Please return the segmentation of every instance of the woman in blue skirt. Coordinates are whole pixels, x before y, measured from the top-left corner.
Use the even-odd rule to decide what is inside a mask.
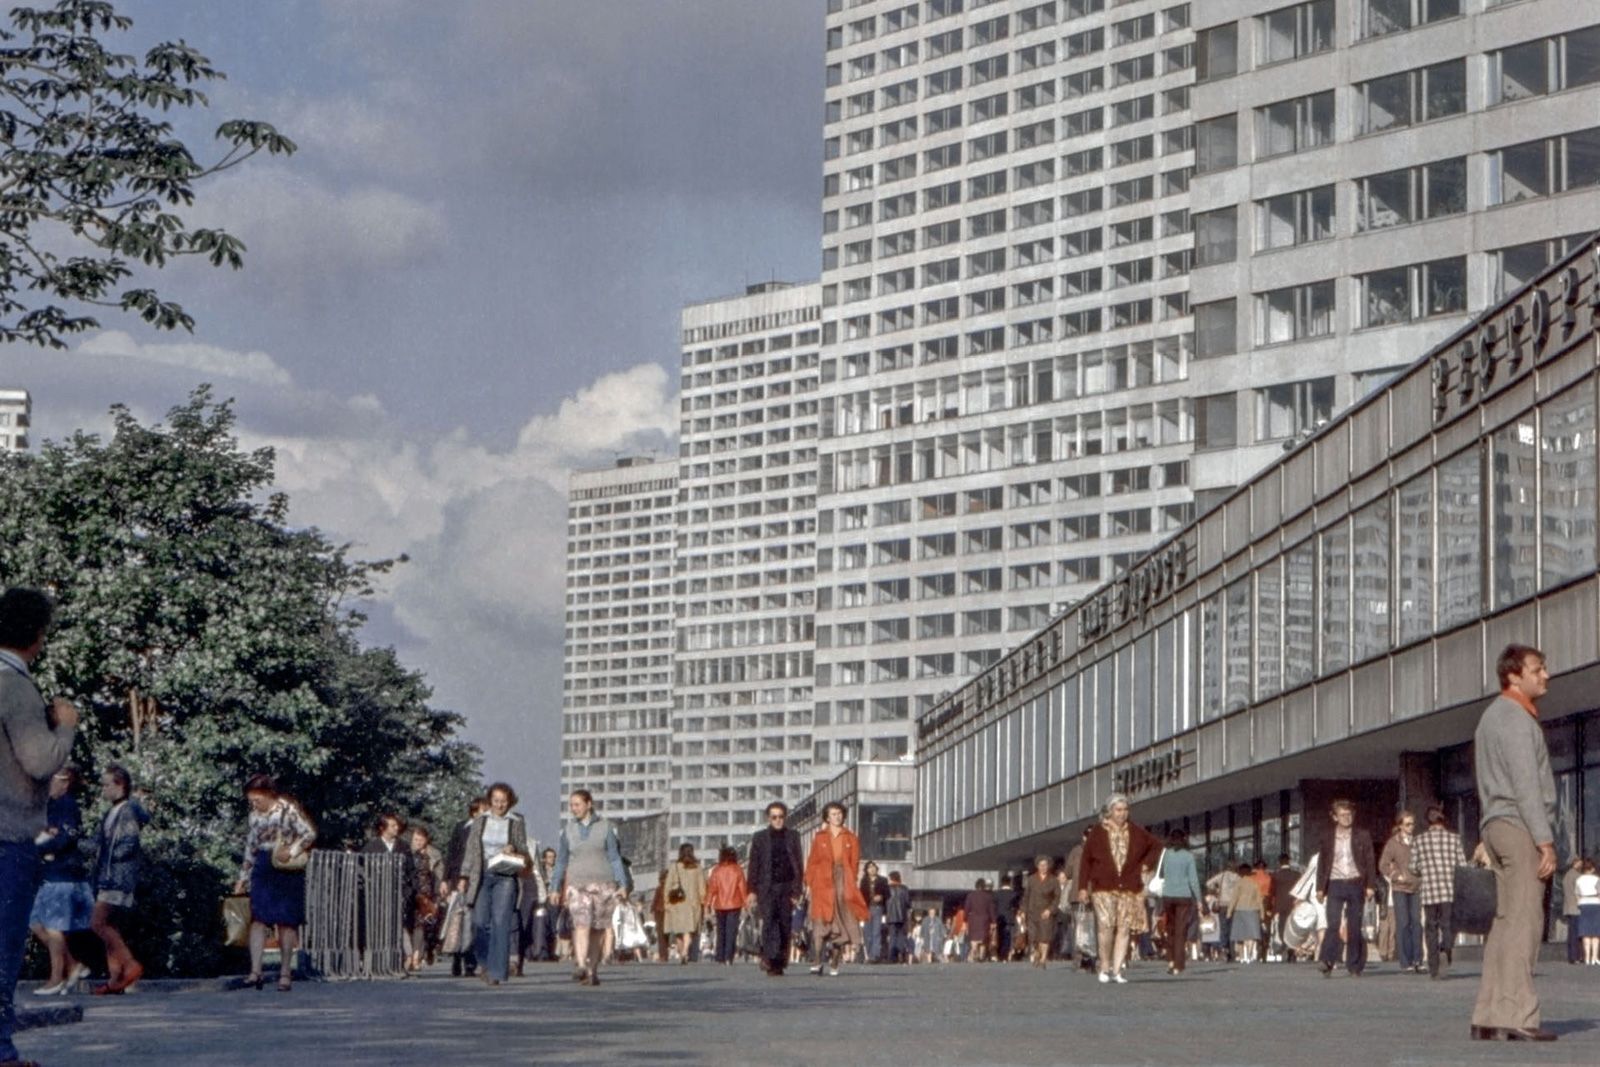
[[[317,832],[306,814],[293,799],[280,793],[273,778],[259,773],[247,781],[245,791],[250,810],[243,863],[235,891],[250,895],[251,917],[249,940],[251,971],[246,983],[259,990],[263,986],[262,961],[269,926],[276,928],[281,958],[278,991],[290,991],[293,967],[299,944],[299,927],[304,923],[305,895],[303,864],[296,869],[294,861],[312,848]]]
[[[35,898],[29,924],[35,937],[48,949],[51,966],[49,982],[33,991],[40,996],[66,994],[89,970],[72,957],[66,934],[90,929],[94,900],[79,842],[83,833],[81,813],[74,792],[80,781],[78,769],[69,763],[56,772],[50,780],[47,807],[47,829],[35,840],[41,859],[41,884]]]

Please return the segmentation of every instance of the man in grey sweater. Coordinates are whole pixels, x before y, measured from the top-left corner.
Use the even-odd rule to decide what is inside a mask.
[[[1481,811],[1481,835],[1495,875],[1498,898],[1497,915],[1485,942],[1482,979],[1470,1030],[1472,1039],[1554,1041],[1557,1035],[1542,1028],[1538,998],[1533,986],[1533,969],[1542,935],[1543,882],[1554,874],[1557,864],[1553,832],[1556,792],[1545,738],[1535,702],[1548,691],[1548,673],[1543,654],[1532,647],[1514,644],[1502,651],[1496,666],[1502,693],[1486,707],[1475,734],[1475,771]]]
[[[23,1063],[11,1038],[15,1031],[14,992],[26,945],[28,921],[37,884],[39,862],[34,838],[45,829],[49,779],[67,761],[78,720],[77,708],[59,697],[47,705],[29,674],[30,667],[42,650],[52,615],[51,601],[37,590],[13,588],[0,595],[0,1064]]]

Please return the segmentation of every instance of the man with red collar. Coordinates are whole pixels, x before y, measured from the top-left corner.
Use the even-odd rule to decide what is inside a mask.
[[[1549,677],[1543,653],[1534,648],[1512,643],[1501,653],[1496,666],[1502,692],[1485,710],[1475,733],[1475,771],[1480,804],[1482,838],[1494,871],[1498,897],[1497,915],[1485,942],[1481,985],[1470,1028],[1472,1039],[1554,1041],[1557,1035],[1541,1028],[1539,1002],[1533,986],[1533,969],[1542,935],[1543,882],[1552,876],[1557,866],[1553,828],[1556,809],[1556,792],[1546,744],[1535,701],[1547,693]]]

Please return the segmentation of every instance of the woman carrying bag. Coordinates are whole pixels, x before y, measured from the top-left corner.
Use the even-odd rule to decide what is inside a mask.
[[[304,870],[317,833],[314,826],[301,808],[289,797],[280,793],[274,779],[265,774],[255,774],[245,784],[245,795],[249,806],[248,825],[244,857],[235,893],[249,893],[251,913],[249,940],[251,970],[245,984],[259,990],[263,987],[263,957],[269,925],[276,928],[281,958],[278,991],[290,992],[294,962],[298,949],[299,928],[305,920]]]
[[[488,809],[471,820],[458,887],[467,906],[471,908],[474,933],[474,950],[483,982],[496,987],[509,979],[511,956],[517,924],[517,893],[522,880],[518,875],[532,863],[523,818],[510,810],[517,801],[516,793],[505,783],[494,783],[487,792]]]

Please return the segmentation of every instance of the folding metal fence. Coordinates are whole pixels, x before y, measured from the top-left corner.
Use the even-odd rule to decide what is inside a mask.
[[[318,977],[333,980],[396,978],[405,977],[405,962],[409,951],[404,928],[405,904],[403,892],[405,855],[361,854],[319,850],[312,853],[306,872],[306,921],[301,945],[309,972]]]

